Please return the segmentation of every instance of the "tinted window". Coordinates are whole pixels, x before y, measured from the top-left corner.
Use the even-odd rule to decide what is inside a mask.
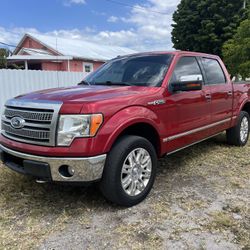
[[[199,66],[197,61],[195,57],[182,57],[178,62],[175,68],[171,79],[171,83],[174,82],[178,82],[192,80],[202,80],[202,74]]]
[[[225,76],[221,67],[218,61],[214,59],[202,58],[204,59],[202,59],[205,71],[207,78],[207,83],[210,84],[221,84],[226,83],[226,81]]]
[[[105,64],[96,71],[86,77],[85,80],[94,85],[101,85],[105,84],[114,85],[118,84],[120,85],[125,84],[140,86],[160,86],[165,76],[171,62],[172,56],[168,54],[164,54],[160,55],[147,55],[131,56],[119,58],[112,60]]]

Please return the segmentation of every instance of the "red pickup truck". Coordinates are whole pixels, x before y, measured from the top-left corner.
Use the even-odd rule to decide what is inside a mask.
[[[221,59],[217,56],[199,53],[177,51],[179,52],[159,52],[135,54],[116,58],[106,63],[96,71],[87,76],[78,86],[67,88],[50,89],[19,96],[6,102],[1,124],[0,147],[1,159],[5,165],[17,172],[30,175],[43,182],[91,183],[98,182],[103,195],[109,200],[121,205],[130,206],[137,204],[145,198],[152,187],[155,178],[157,166],[157,158],[172,153],[218,134],[226,130],[228,143],[239,146],[243,146],[247,143],[249,134],[250,112],[250,84],[233,84]]]

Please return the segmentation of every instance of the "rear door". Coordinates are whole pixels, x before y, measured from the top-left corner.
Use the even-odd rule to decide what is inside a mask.
[[[227,80],[221,65],[217,59],[209,58],[202,57],[201,59],[205,74],[206,79],[205,82],[209,89],[211,96],[211,123],[218,123],[218,129],[224,127],[225,123],[230,123],[230,119],[232,116],[233,94],[232,86],[231,82]]]

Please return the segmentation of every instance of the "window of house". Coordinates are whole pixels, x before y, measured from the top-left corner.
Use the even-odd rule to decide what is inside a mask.
[[[91,63],[84,63],[83,65],[83,69],[85,73],[89,73],[93,71],[93,64]]]
[[[186,81],[193,80],[201,80],[203,79],[202,75],[201,70],[197,61],[195,57],[182,57],[178,62],[174,70],[170,83]]]
[[[210,84],[222,84],[226,83],[226,79],[223,71],[219,63],[216,59],[204,58],[202,58],[202,61],[206,75],[207,79],[207,83]]]

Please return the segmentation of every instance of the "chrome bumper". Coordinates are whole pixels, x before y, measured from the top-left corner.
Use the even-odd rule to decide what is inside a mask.
[[[74,158],[52,157],[48,157],[32,155],[15,151],[4,146],[0,144],[0,149],[5,153],[14,156],[23,160],[27,160],[37,162],[43,163],[47,163],[50,169],[52,181],[65,182],[88,182],[97,180],[101,179],[105,163],[106,158],[106,154],[101,155],[93,157],[79,158]],[[62,165],[67,165],[74,169],[74,174],[70,177],[66,177],[60,174],[59,169]],[[9,165],[6,163],[7,167]]]

